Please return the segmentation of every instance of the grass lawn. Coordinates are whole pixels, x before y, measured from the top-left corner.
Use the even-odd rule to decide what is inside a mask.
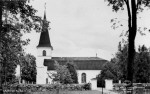
[[[99,91],[94,90],[90,90],[88,91],[60,91],[59,94],[101,94],[101,92]],[[48,91],[50,92],[46,91],[48,92],[34,92],[30,94],[56,94],[56,91]],[[104,94],[105,94],[105,93],[104,92]]]

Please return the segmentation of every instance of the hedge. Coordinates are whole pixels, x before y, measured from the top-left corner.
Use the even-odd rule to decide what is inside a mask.
[[[38,92],[45,91],[51,91],[59,89],[62,90],[77,91],[87,90],[91,90],[91,84],[89,83],[85,83],[87,84],[63,84],[65,85],[59,84],[47,84],[43,85],[33,84],[15,84],[4,86],[3,87],[3,91],[6,92],[35,92],[40,91]]]

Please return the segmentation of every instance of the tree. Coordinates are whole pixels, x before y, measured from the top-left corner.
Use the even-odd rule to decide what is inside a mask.
[[[116,63],[116,61],[115,63],[112,59],[109,63],[108,61],[104,66],[103,64],[103,68],[101,72],[98,76],[97,78],[98,80],[98,86],[103,87],[104,87],[104,83],[105,79],[113,79],[114,82],[118,82],[119,79],[120,81],[121,71],[120,72],[119,67]]]
[[[11,25],[7,24],[4,24],[4,28],[2,29],[5,31],[1,31],[4,33],[0,33],[3,35],[3,39],[1,41],[2,46],[1,47],[2,51],[1,49],[1,53],[0,53],[3,59],[1,62],[1,63],[3,67],[2,70],[3,68],[2,74],[3,78],[2,76],[2,81],[3,83],[5,79],[5,83],[6,82],[12,81],[10,80],[14,78],[14,77],[16,65],[20,63],[19,60],[20,58],[19,57],[23,52],[23,50],[22,45],[26,45],[28,43],[28,39],[27,41],[21,40],[21,36],[22,36],[20,32],[16,32],[15,30],[12,30]],[[3,22],[5,22],[4,20]]]
[[[133,73],[134,71],[133,76],[133,82],[137,83],[142,82],[140,83],[145,83],[149,82],[149,78],[150,72],[149,70],[150,64],[149,52],[147,48],[143,45],[144,46],[139,46],[138,50],[139,51],[135,53],[134,63],[132,64],[134,64]],[[124,45],[123,47],[121,47],[120,51],[117,52],[116,55],[115,59],[117,59],[116,64],[118,66],[120,73],[121,71],[120,75],[121,74],[119,78],[120,79],[123,81],[125,81],[127,77],[126,78],[127,66],[127,59],[128,59],[127,55],[128,57],[127,53],[128,55],[127,49],[128,51],[127,47],[128,47],[127,45],[129,44]]]
[[[33,82],[35,83],[36,81],[36,73],[37,75],[36,66],[36,60],[35,62],[36,59],[33,55],[29,54],[25,55],[23,58],[22,56],[22,60],[21,64],[22,62],[21,67],[21,79],[26,81]]]
[[[7,60],[7,57],[11,57],[11,59],[8,59],[12,64],[11,60],[12,60],[13,62],[20,60],[15,58],[19,57],[17,56],[22,53],[21,50],[22,50],[21,48],[24,43],[26,44],[27,42],[24,41],[24,42],[20,40],[21,34],[22,31],[26,32],[30,32],[32,27],[33,28],[37,30],[38,30],[40,26],[41,25],[35,22],[39,21],[40,23],[41,19],[41,18],[37,16],[35,16],[36,10],[30,5],[27,3],[31,0],[0,0],[0,94],[3,94],[2,85],[2,79],[3,67],[5,60]],[[7,54],[5,53],[6,51],[7,53]],[[7,62],[8,64],[8,60]]]
[[[117,78],[117,74],[115,73],[118,73],[114,70],[117,68],[114,68],[115,66],[116,65],[110,62],[109,62],[105,64],[103,69],[101,73],[101,76],[105,78],[103,79],[111,79],[116,80]]]
[[[117,80],[120,80],[124,82],[125,81],[127,77],[126,78],[127,74],[126,76],[127,68],[127,61],[128,57],[127,53],[128,54],[127,50],[128,44],[124,44],[123,47],[120,43],[118,47],[118,52],[116,54],[114,58],[112,58],[110,62],[105,64],[103,69],[99,77],[101,77],[99,78],[103,80],[106,79],[112,79],[117,82]],[[134,64],[133,72],[134,72],[133,78],[133,82],[136,83],[146,83],[150,82],[150,69],[149,71],[150,63],[149,50],[143,45],[144,46],[139,46],[138,50],[139,51],[135,53]]]
[[[68,84],[73,83],[73,78],[72,80],[71,75],[69,71],[70,70],[68,70],[66,65],[59,65],[58,61],[57,63],[56,61],[54,66],[55,66],[56,73],[51,73],[53,74],[48,76],[51,78],[53,78],[53,81],[63,84]]]
[[[121,43],[119,43],[118,50],[117,54],[116,52],[116,57],[113,59],[117,60],[115,62],[116,66],[118,66],[118,70],[120,73],[119,78],[120,80],[125,81],[127,77],[126,72],[127,74],[127,69],[128,55],[128,44],[124,44],[122,47]]]
[[[76,69],[76,65],[72,62],[67,62],[66,67],[67,65],[67,68],[69,71],[71,75],[71,77],[73,81],[73,83],[76,83],[77,85],[78,81],[78,77]]]
[[[118,80],[120,80],[125,81],[126,79],[127,65],[127,57],[128,59],[127,55],[128,57],[127,48],[127,44],[124,44],[122,47],[121,43],[121,41],[118,46],[118,52],[116,53],[114,58],[112,58],[110,62],[109,62],[104,65],[102,70],[100,76],[101,77],[104,79],[112,79],[115,81],[113,82],[118,82]]]
[[[124,10],[124,5],[126,5],[128,16],[128,28],[129,28],[127,32],[128,34],[128,55],[127,70],[127,80],[131,81],[132,83],[133,79],[133,67],[135,52],[135,40],[137,32],[137,13],[143,10],[142,4],[143,5],[144,5],[145,8],[147,6],[148,8],[150,4],[150,0],[105,0],[109,2],[109,5],[112,5],[112,9],[117,12],[120,9]]]
[[[150,65],[150,61],[149,52],[147,48],[143,45],[144,46],[139,46],[138,51],[138,53],[135,60],[135,63],[134,72],[135,70],[134,75],[134,79],[135,81],[133,82],[142,83],[149,83],[150,81],[149,77],[150,78],[149,74],[150,76],[150,70],[149,69]]]

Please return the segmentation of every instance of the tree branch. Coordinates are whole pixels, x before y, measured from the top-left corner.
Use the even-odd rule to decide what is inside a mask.
[[[142,0],[137,0],[136,10],[138,10],[140,4]]]
[[[127,0],[124,0],[125,3],[127,3]]]

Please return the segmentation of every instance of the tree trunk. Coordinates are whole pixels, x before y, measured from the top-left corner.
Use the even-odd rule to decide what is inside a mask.
[[[0,1],[0,47],[3,47],[2,46],[2,40],[1,42],[2,38],[1,40],[2,36],[1,37],[2,29],[2,1]],[[0,94],[3,94],[2,83],[2,61],[0,61]],[[1,51],[0,53],[1,55]],[[1,49],[3,48],[0,48]]]
[[[129,38],[128,51],[128,57],[127,70],[127,80],[131,81],[132,84],[133,78],[133,68],[134,58],[135,52],[134,45],[134,41],[132,37],[132,35],[133,34],[129,33]]]
[[[132,25],[132,27],[128,29],[130,29],[129,32],[129,37],[128,42],[129,40],[128,51],[128,57],[127,72],[127,80],[131,81],[132,83],[133,81],[133,72],[134,74],[133,66],[134,62],[135,50],[135,41],[134,43],[135,39],[137,30],[137,21],[136,17],[137,19],[136,8],[136,4],[135,0],[131,0],[131,5],[132,17],[131,21]]]

